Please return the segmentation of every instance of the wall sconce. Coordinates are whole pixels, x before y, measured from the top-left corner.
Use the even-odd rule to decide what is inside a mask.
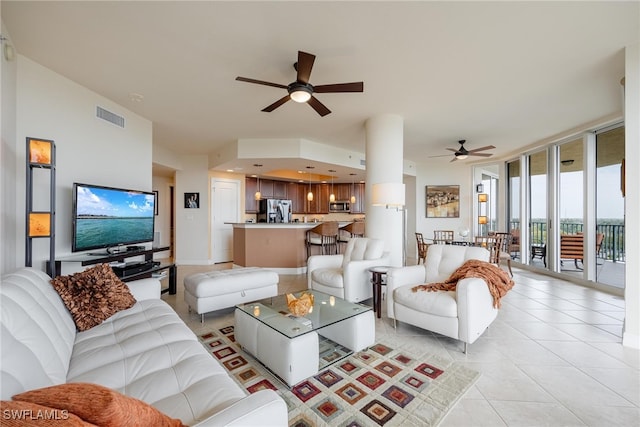
[[[29,215],[28,233],[28,237],[49,237],[51,234],[51,214],[48,212],[30,212]]]
[[[478,196],[478,225],[484,225],[488,223],[488,219],[486,205],[488,201],[488,193],[479,193]]]
[[[476,192],[479,193],[483,193],[484,189],[484,185],[482,184],[477,184],[476,188]]]

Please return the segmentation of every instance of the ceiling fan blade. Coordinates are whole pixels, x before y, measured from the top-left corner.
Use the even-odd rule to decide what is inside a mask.
[[[492,153],[479,153],[469,152],[468,155],[473,156],[489,157],[493,155]]]
[[[290,100],[290,97],[287,93],[287,95],[283,97],[277,101],[261,110],[261,111],[266,112],[271,112],[285,103]]]
[[[353,92],[363,92],[363,82],[354,82],[350,83],[330,84],[324,85],[314,86],[314,93],[330,93]]]
[[[472,153],[480,151],[489,150],[487,149],[492,149],[496,148],[496,147],[492,145],[488,145],[488,146],[483,147],[471,150],[468,150],[468,153]]]
[[[453,152],[458,152],[458,149],[448,148],[445,149]]]
[[[449,162],[454,162],[458,160],[458,159],[459,158],[455,157]]]
[[[305,83],[308,83],[312,69],[315,59],[315,55],[310,54],[302,51],[298,51],[298,60],[296,68],[297,72],[297,81]]]
[[[446,155],[438,155],[432,156],[428,156],[428,158],[432,158],[445,157],[449,157],[452,155],[448,154],[444,154]]]
[[[311,96],[311,97],[307,102],[319,115],[323,117],[331,113],[331,111],[315,97]]]
[[[287,86],[276,83],[269,82],[248,78],[238,76],[235,80],[245,82],[263,85],[279,88],[287,89]]]

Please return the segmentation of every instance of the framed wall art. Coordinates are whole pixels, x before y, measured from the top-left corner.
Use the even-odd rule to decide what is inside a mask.
[[[460,202],[459,185],[428,185],[426,188],[426,218],[458,218],[460,214]]]
[[[184,207],[187,209],[199,208],[199,193],[193,193],[189,192],[191,193],[184,193]]]

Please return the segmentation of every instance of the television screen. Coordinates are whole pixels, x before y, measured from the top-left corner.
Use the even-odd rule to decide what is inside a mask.
[[[103,248],[110,248],[120,246],[153,241],[154,233],[154,208],[155,200],[154,193],[84,184],[74,183],[73,188],[73,223],[72,252]]]

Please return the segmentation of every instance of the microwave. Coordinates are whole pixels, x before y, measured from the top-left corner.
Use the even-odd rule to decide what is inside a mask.
[[[349,212],[350,210],[350,202],[348,201],[338,201],[334,202],[330,202],[329,205],[329,212],[331,213],[344,212]]]

